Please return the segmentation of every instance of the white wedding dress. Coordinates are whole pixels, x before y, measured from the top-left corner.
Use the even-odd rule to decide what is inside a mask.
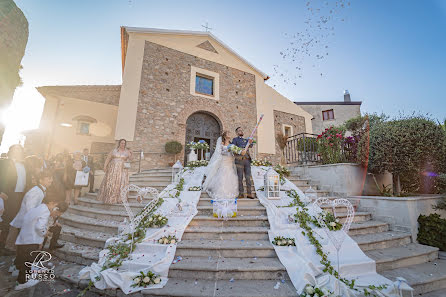
[[[237,197],[239,193],[238,188],[238,179],[234,159],[232,152],[228,151],[228,147],[223,145],[220,137],[217,141],[216,149],[209,163],[206,175],[206,179],[203,185],[203,189],[208,193],[210,197],[216,200],[219,199],[232,199]]]

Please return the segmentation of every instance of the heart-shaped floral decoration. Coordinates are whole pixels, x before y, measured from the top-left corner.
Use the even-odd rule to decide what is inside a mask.
[[[149,187],[139,187],[133,184],[129,184],[121,189],[121,201],[125,208],[129,218],[130,222],[130,231],[133,232],[140,222],[143,217],[155,207],[159,199],[159,193],[157,189]],[[129,205],[127,197],[130,191],[137,192],[137,201],[142,203],[145,198],[148,198],[149,194],[153,197],[150,203],[145,206],[143,212],[136,217],[133,212]]]
[[[342,206],[347,208],[347,216],[345,221],[342,226],[341,230],[337,231],[330,231],[323,218],[323,216],[317,216],[318,223],[323,227],[327,235],[337,250],[340,249],[349,229],[354,218],[354,209],[352,204],[346,199],[341,198],[335,199],[329,199],[325,197],[321,197],[316,200],[312,205],[322,208],[323,205],[327,205],[332,208],[334,217],[337,218],[336,213],[336,207]]]

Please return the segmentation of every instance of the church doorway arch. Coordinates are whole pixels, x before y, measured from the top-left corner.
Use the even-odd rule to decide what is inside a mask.
[[[197,142],[200,140],[204,140],[209,144],[210,148],[211,157],[214,151],[217,140],[221,133],[221,126],[219,120],[213,115],[209,113],[203,112],[196,112],[189,116],[186,122],[186,144],[192,141]],[[185,164],[187,158],[186,156],[190,150],[186,149],[185,160]],[[197,152],[198,154],[198,159],[201,160],[201,152]]]

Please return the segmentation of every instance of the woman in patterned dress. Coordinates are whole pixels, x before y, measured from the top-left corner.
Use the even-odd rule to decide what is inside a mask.
[[[132,157],[132,152],[126,148],[126,140],[122,138],[119,142],[118,147],[109,153],[104,165],[104,169],[105,175],[100,187],[99,191],[98,200],[99,200],[107,204],[121,203],[121,188],[127,186],[129,183],[129,175],[128,171],[129,169],[125,164],[129,162]]]

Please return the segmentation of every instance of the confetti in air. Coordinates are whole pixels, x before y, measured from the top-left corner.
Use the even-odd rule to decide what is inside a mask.
[[[283,36],[286,40],[286,48],[280,51],[280,62],[273,66],[273,74],[271,82],[275,88],[279,84],[294,85],[307,74],[314,72],[324,78],[324,73],[320,68],[321,64],[328,58],[331,45],[335,35],[337,25],[342,24],[346,18],[345,13],[347,8],[351,5],[349,0],[308,0],[304,3],[305,13],[302,30],[295,32],[283,33]]]

